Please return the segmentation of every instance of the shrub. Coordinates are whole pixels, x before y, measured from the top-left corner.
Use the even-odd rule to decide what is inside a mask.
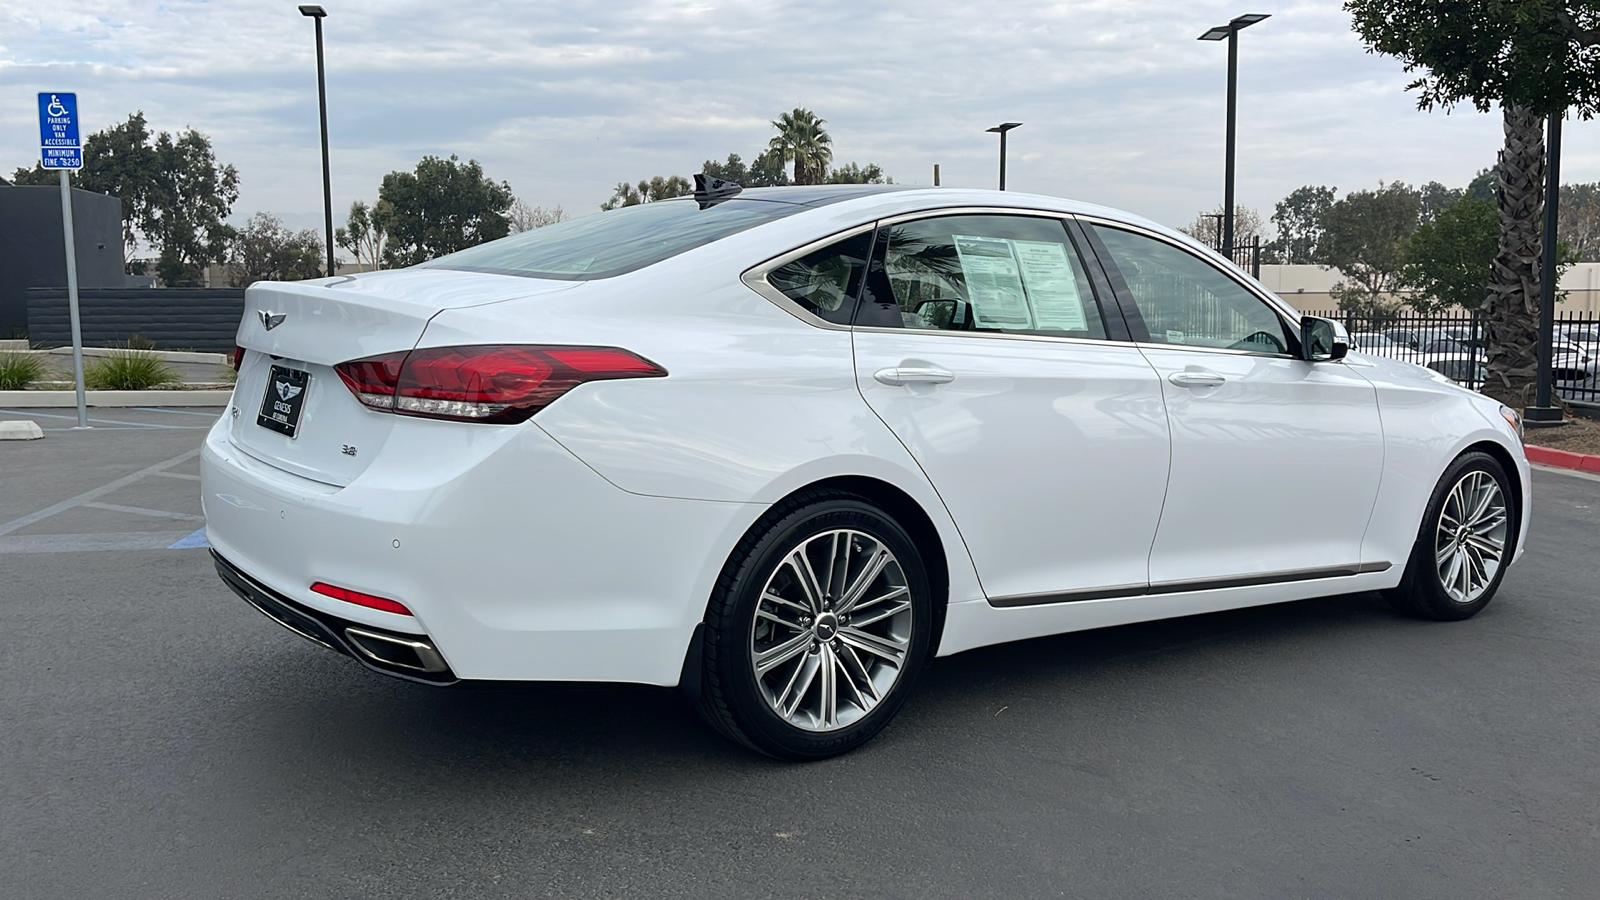
[[[85,360],[84,371],[85,387],[95,390],[145,390],[177,382],[179,374],[157,355],[147,350],[124,349],[110,355]]]
[[[43,378],[49,371],[43,359],[36,355],[25,353],[0,353],[0,390],[25,390],[30,384]]]

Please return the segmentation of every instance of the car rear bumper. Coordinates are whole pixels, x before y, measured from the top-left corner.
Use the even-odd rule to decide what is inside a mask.
[[[381,673],[431,684],[446,685],[456,682],[457,678],[427,637],[383,631],[302,606],[256,581],[213,550],[212,555],[219,576],[232,590],[253,607],[288,630],[320,646],[352,657]]]
[[[222,423],[209,433],[202,454],[202,496],[209,538],[229,586],[278,622],[384,672],[431,683],[466,680],[618,681],[676,685],[690,641],[729,549],[761,511],[758,504],[676,500],[628,493],[610,484],[533,425],[495,427],[408,419],[400,421],[372,465],[346,487],[318,484],[255,459],[231,443]],[[316,581],[393,600],[411,610],[409,616],[345,602],[309,590]],[[404,653],[395,642],[411,642],[419,660],[431,650],[442,664],[441,670],[416,672],[383,661],[382,652]]]

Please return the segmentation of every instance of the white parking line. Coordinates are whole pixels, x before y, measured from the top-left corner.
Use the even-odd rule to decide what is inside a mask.
[[[197,447],[180,455],[118,479],[53,505],[0,525],[0,535],[5,535],[71,508],[83,505],[156,473],[183,463],[199,455],[202,448]]]
[[[205,522],[204,517],[190,514],[186,514],[140,507],[128,506],[93,501],[79,504],[83,507],[162,518],[174,519],[184,521]]]

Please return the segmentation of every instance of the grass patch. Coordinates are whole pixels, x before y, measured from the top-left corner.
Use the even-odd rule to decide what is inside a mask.
[[[42,358],[34,354],[20,353],[0,353],[0,390],[24,390],[34,382],[44,379],[51,371]]]
[[[146,349],[122,349],[108,356],[85,359],[84,378],[86,388],[93,390],[146,390],[176,383],[180,380],[179,374],[160,357]]]

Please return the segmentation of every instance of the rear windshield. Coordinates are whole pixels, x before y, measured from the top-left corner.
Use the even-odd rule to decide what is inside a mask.
[[[640,204],[534,229],[421,263],[421,267],[476,271],[564,280],[592,280],[628,273],[743,230],[802,211],[806,206],[779,202],[733,199],[702,210],[690,199]]]

